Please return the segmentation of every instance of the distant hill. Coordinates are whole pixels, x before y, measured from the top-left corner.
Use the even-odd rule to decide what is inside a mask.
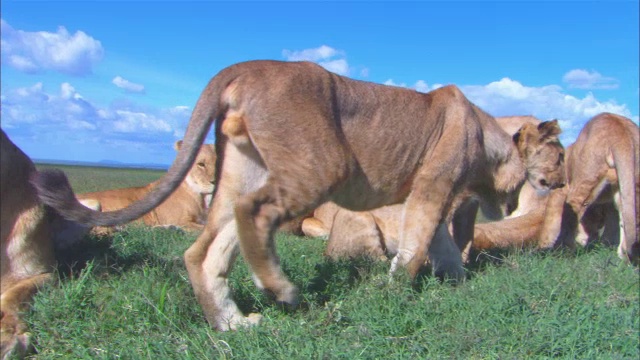
[[[104,167],[113,168],[126,168],[143,169],[166,170],[169,168],[169,165],[161,164],[148,163],[132,164],[109,160],[102,160],[98,162],[93,162],[73,161],[63,160],[41,159],[33,159],[34,163],[41,164],[65,165],[82,166]]]

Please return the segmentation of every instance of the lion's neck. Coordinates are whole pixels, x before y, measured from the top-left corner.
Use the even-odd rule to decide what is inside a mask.
[[[526,176],[526,168],[519,155],[515,152],[507,161],[497,165],[493,175],[494,181],[494,186],[497,192],[511,193],[519,190],[524,183]]]
[[[205,210],[206,209],[205,202],[205,195],[199,192],[195,189],[190,186],[186,180],[181,183],[179,190],[188,195],[195,203],[197,203],[201,210]]]
[[[510,193],[519,190],[526,178],[526,166],[519,154],[517,149],[510,136],[494,121],[485,124],[485,151],[493,169],[493,184],[495,191],[503,193]]]

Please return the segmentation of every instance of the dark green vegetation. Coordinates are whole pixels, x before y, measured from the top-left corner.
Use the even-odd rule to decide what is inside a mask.
[[[400,276],[390,282],[387,275],[388,263],[377,263],[365,260],[331,262],[322,257],[324,241],[279,234],[276,239],[284,270],[301,289],[302,306],[294,311],[281,309],[256,290],[241,258],[232,272],[230,282],[239,306],[247,312],[260,312],[266,317],[260,327],[221,334],[210,329],[192,292],[182,258],[183,253],[196,236],[171,230],[130,226],[112,238],[89,238],[68,254],[58,273],[60,284],[48,287],[37,296],[28,321],[37,342],[37,359],[415,359],[521,359],[528,358],[605,359],[640,359],[639,275],[637,271],[619,261],[613,249],[597,245],[574,254],[560,252],[538,253],[527,250],[515,250],[498,254],[482,254],[468,268],[470,279],[457,287],[440,283],[432,277],[424,277],[411,287],[409,280]],[[76,191],[144,184],[157,178],[162,172],[150,171],[66,167]]]

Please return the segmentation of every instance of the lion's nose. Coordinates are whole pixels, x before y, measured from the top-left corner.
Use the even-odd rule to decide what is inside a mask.
[[[562,188],[566,185],[565,184],[564,182],[560,182],[558,183],[557,183],[553,186],[550,188],[555,189]]]

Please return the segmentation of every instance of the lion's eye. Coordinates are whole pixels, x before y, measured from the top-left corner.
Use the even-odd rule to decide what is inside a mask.
[[[206,167],[205,166],[204,162],[200,162],[196,164],[198,165],[197,166],[202,168]]]

